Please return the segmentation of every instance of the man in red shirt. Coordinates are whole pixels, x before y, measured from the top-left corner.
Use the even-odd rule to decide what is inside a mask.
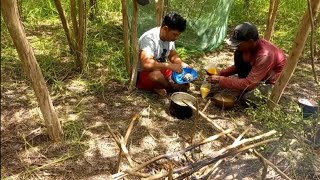
[[[227,44],[237,49],[234,53],[234,65],[231,66],[219,72],[218,75],[213,75],[208,78],[208,81],[212,83],[218,83],[221,88],[235,89],[244,92],[252,90],[256,88],[262,81],[266,84],[273,84],[277,81],[286,62],[286,56],[284,52],[279,48],[270,42],[262,38],[259,38],[258,30],[254,25],[248,22],[245,22],[236,26],[236,27],[231,38],[227,40]],[[236,73],[239,77],[232,76],[230,75],[235,75]]]

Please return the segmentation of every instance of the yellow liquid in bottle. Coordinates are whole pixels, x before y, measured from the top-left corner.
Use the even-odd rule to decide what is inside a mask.
[[[210,87],[202,87],[201,86],[200,91],[202,98],[206,98],[210,92]]]
[[[208,68],[207,72],[211,74],[211,75],[215,75],[218,74],[216,68],[215,67],[211,67],[209,68]]]

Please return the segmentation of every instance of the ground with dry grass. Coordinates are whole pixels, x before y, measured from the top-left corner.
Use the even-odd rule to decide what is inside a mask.
[[[151,158],[161,154],[182,149],[191,144],[190,140],[196,116],[188,120],[178,120],[168,114],[169,100],[160,98],[155,94],[149,92],[137,91],[129,92],[123,84],[112,80],[104,82],[102,91],[91,91],[91,86],[81,81],[81,77],[72,71],[63,79],[64,89],[58,93],[52,93],[53,102],[64,128],[65,136],[65,141],[60,143],[52,143],[45,132],[45,127],[32,88],[26,83],[20,67],[14,69],[8,69],[2,68],[1,99],[1,176],[28,179],[109,179],[111,174],[115,173],[119,150],[114,140],[108,132],[106,125],[108,123],[112,129],[124,135],[131,120],[135,114],[140,113],[141,117],[139,121],[134,127],[128,143],[129,151],[135,163],[140,164]],[[294,179],[313,178],[319,178],[319,166],[309,162],[304,154],[298,153],[302,145],[294,141],[290,147],[294,151],[278,150],[271,160],[285,172],[289,173]],[[259,179],[263,167],[257,158],[249,153],[245,153],[228,159],[219,168],[211,179]],[[222,110],[211,103],[205,113],[224,128],[236,128],[235,135],[252,125],[252,129],[247,136],[252,136],[265,132],[262,128],[254,125],[245,113],[245,108],[240,102],[231,110]],[[306,63],[299,63],[298,68],[284,95],[295,102],[300,97],[319,99],[319,88],[313,82],[310,65]],[[217,53],[212,53],[189,61],[200,70],[207,61],[218,62],[220,67],[232,64],[232,53],[228,51],[224,51]],[[200,140],[218,133],[209,123],[200,118],[200,122],[195,132],[195,139]],[[230,143],[225,139],[220,139],[203,147],[196,153],[199,157],[207,155],[213,150],[217,150]],[[192,94],[197,97],[201,110],[214,93],[208,99],[202,99],[199,94],[199,88],[202,76],[194,84],[194,90]],[[143,171],[150,173],[158,173],[161,166],[154,165]],[[267,178],[281,179],[270,167]],[[303,169],[288,169],[299,163],[305,164]],[[123,159],[121,169],[128,167],[127,161]],[[314,157],[319,158],[319,150],[313,153]],[[302,157],[295,160],[289,158],[293,155]],[[271,143],[270,148],[277,145]],[[319,73],[319,65],[316,69]],[[136,179],[129,176],[128,179]]]

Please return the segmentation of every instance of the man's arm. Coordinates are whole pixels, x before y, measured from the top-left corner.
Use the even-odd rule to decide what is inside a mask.
[[[240,90],[250,90],[255,88],[266,75],[270,70],[272,66],[272,62],[267,56],[263,56],[256,60],[258,61],[253,65],[252,69],[247,77],[242,79],[231,77],[227,77],[219,76],[218,80],[219,82],[219,86],[223,88],[237,89]]]
[[[225,76],[226,77],[236,74],[236,69],[235,65],[233,65],[229,67],[218,72],[218,75],[221,76]]]
[[[169,55],[168,57],[170,62],[174,64],[181,64],[182,67],[186,67],[189,66],[189,65],[183,62],[176,51],[175,50],[171,50]]]
[[[182,68],[180,64],[166,63],[159,62],[155,60],[153,56],[149,53],[143,50],[140,53],[140,58],[143,68],[148,71],[153,71],[165,69],[170,69],[179,73],[183,72],[182,71]]]

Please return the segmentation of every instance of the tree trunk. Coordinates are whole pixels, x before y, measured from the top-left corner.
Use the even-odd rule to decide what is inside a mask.
[[[163,15],[166,15],[168,13],[169,5],[169,0],[164,0],[164,8]]]
[[[318,85],[318,82],[319,84],[316,71],[315,66],[315,52],[316,48],[315,39],[315,22],[316,16],[314,19],[312,10],[310,0],[306,0],[308,1],[308,6],[309,12],[311,23],[311,33],[310,44],[310,48],[312,64],[312,69],[314,76],[315,81]]]
[[[270,40],[271,38],[274,27],[275,21],[277,15],[278,7],[279,9],[280,0],[270,0],[269,12],[267,21],[267,25],[265,35],[264,39],[265,38],[266,40]]]
[[[75,51],[74,47],[75,48],[71,37],[68,23],[66,18],[65,13],[61,4],[61,1],[59,0],[55,0],[55,4],[59,14],[63,27],[64,30],[66,35],[70,50],[73,55],[74,53],[74,49]]]
[[[125,63],[127,72],[131,75],[131,68],[130,51],[129,47],[130,47],[129,33],[128,10],[127,0],[121,0],[122,4],[122,14],[123,32],[123,37],[125,53]]]
[[[78,28],[77,15],[76,0],[70,0],[70,5],[71,17],[73,29],[73,33],[74,37],[77,37],[78,32]]]
[[[131,91],[135,89],[137,78],[137,66],[139,58],[139,52],[138,37],[138,33],[137,29],[138,23],[138,5],[137,0],[133,0],[133,6],[134,6],[133,10],[132,23],[131,27],[132,31],[131,36],[131,40],[133,49],[132,53],[133,57],[131,78],[129,87],[129,91]]]
[[[295,69],[299,60],[299,58],[302,52],[306,42],[309,32],[310,34],[311,24],[311,19],[309,14],[309,10],[307,9],[303,17],[300,22],[299,29],[296,36],[290,55],[284,68],[279,78],[274,87],[270,96],[270,102],[269,100],[268,105],[272,110],[278,103],[283,92],[287,84],[292,76]],[[311,0],[311,3],[312,11],[315,17],[320,7],[320,0]]]
[[[21,59],[23,67],[27,75],[31,79],[31,84],[35,92],[41,111],[43,115],[49,136],[52,140],[56,141],[60,141],[63,136],[63,132],[60,124],[56,114],[44,79],[39,66],[35,58],[34,53],[28,41],[27,40],[26,35],[19,19],[18,9],[17,5],[17,1],[13,0],[1,0],[1,9],[3,17],[13,41],[18,53],[20,59]]]
[[[85,56],[84,45],[85,45],[84,41],[84,37],[86,32],[85,28],[86,14],[86,7],[84,1],[85,0],[80,0],[78,1],[79,9],[79,15],[78,19],[79,21],[79,27],[78,31],[77,42],[78,46],[77,51],[79,55],[78,58],[79,56],[77,67],[81,68],[80,69],[80,71],[83,71],[84,66],[85,62]]]
[[[161,26],[163,18],[164,8],[164,0],[157,0],[156,3],[156,9],[157,25],[160,26]]]
[[[96,16],[97,6],[97,0],[90,0],[90,11],[89,20],[91,20],[91,21],[95,19],[96,18],[95,14]]]

